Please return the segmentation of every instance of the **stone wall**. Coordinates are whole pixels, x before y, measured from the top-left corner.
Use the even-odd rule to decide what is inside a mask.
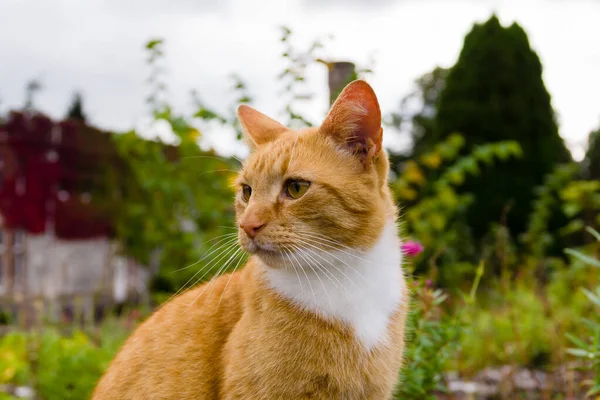
[[[49,233],[38,235],[26,235],[24,246],[25,250],[24,266],[15,265],[13,293],[31,296],[56,297],[61,295],[80,294],[100,294],[111,295],[115,301],[120,302],[132,293],[139,296],[147,295],[149,275],[147,269],[131,260],[116,254],[116,245],[106,238],[99,238],[80,240],[62,240]],[[2,291],[8,294],[9,288],[3,286]]]

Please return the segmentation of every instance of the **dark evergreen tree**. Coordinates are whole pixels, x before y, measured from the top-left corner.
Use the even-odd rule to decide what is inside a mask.
[[[589,134],[588,143],[588,147],[586,155],[584,160],[585,170],[588,179],[600,180],[600,128],[597,129]]]
[[[535,187],[542,183],[545,175],[552,171],[556,164],[570,160],[571,156],[559,134],[549,94],[542,80],[542,66],[537,54],[531,49],[526,32],[516,23],[504,28],[495,15],[486,22],[475,25],[465,38],[463,48],[456,63],[450,70],[438,103],[435,125],[429,142],[437,142],[454,132],[462,133],[466,140],[465,152],[481,144],[505,140],[517,140],[522,147],[524,155],[521,160],[511,160],[482,170],[481,176],[467,180],[463,190],[475,193],[476,201],[469,211],[469,222],[477,238],[486,233],[491,222],[500,222],[506,215],[506,222],[514,234],[524,231],[531,206]]]
[[[406,160],[414,158],[432,149],[435,145],[433,131],[438,99],[445,85],[448,69],[437,67],[431,71],[419,77],[415,82],[415,89],[401,100],[399,112],[391,114],[391,124],[403,134],[410,136],[412,144],[410,151],[401,153],[394,153],[390,154],[391,169],[398,174],[402,165]]]
[[[76,93],[73,98],[73,100],[68,110],[66,117],[70,119],[79,120],[77,121],[85,122],[87,118],[83,110],[83,102],[82,97],[80,93]]]
[[[445,86],[445,82],[448,74],[448,70],[437,66],[434,70],[421,76],[416,82],[417,90],[403,100],[403,107],[406,111],[409,118],[410,126],[410,135],[413,141],[412,156],[416,156],[433,149],[437,143],[433,139],[432,131],[433,132],[438,100]],[[415,110],[416,105],[416,111],[410,111]]]

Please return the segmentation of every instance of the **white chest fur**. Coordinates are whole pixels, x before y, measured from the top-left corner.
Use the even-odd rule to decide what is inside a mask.
[[[395,224],[391,220],[385,227],[379,239],[373,248],[366,252],[355,251],[348,249],[327,252],[304,246],[304,250],[290,254],[289,262],[295,268],[266,268],[268,281],[272,288],[298,305],[327,319],[336,320],[349,325],[353,330],[358,340],[369,350],[385,341],[390,318],[403,300],[406,288],[401,268],[402,254]]]

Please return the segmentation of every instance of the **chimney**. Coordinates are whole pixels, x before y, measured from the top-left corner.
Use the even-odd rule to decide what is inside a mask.
[[[357,78],[356,68],[355,64],[350,62],[341,61],[339,62],[326,62],[329,71],[328,78],[330,97],[330,106],[334,102],[346,85]]]

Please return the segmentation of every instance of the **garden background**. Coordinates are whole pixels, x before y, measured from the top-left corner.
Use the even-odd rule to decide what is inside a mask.
[[[575,399],[600,395],[600,128],[585,133],[588,143],[574,151],[565,144],[537,50],[518,21],[503,23],[491,8],[486,18],[470,22],[460,51],[451,65],[433,67],[415,78],[411,93],[398,93],[395,108],[384,110],[384,130],[392,162],[391,187],[401,208],[403,236],[424,246],[403,265],[411,282],[412,302],[406,363],[396,399],[469,399],[474,398]],[[136,79],[145,82],[145,122],[128,131],[104,128],[101,120],[88,117],[87,100],[94,92],[76,93],[61,118],[49,117],[37,101],[46,89],[43,76],[23,83],[24,103],[0,109],[0,206],[4,247],[13,246],[1,259],[1,279],[0,398],[85,399],[128,333],[159,304],[183,290],[243,263],[244,254],[227,245],[234,225],[232,178],[247,152],[234,111],[240,102],[259,106],[260,89],[244,77],[244,65],[226,67],[232,74],[221,90],[229,92],[228,104],[213,104],[210,92],[195,91],[189,83],[189,103],[184,107],[173,103],[172,71],[166,68],[173,43],[161,38],[151,38],[130,50],[146,60]],[[279,120],[296,128],[320,123],[311,106],[321,101],[321,117],[344,84],[359,77],[371,81],[378,73],[377,56],[335,59],[335,37],[308,37],[302,27],[279,26],[273,22],[269,47],[277,54],[279,72],[271,78],[278,90]],[[132,295],[116,298],[110,285],[59,301],[42,290],[36,292],[29,279],[31,254],[22,262],[16,255],[19,233],[30,241],[48,234],[63,244],[105,238],[147,284]]]

